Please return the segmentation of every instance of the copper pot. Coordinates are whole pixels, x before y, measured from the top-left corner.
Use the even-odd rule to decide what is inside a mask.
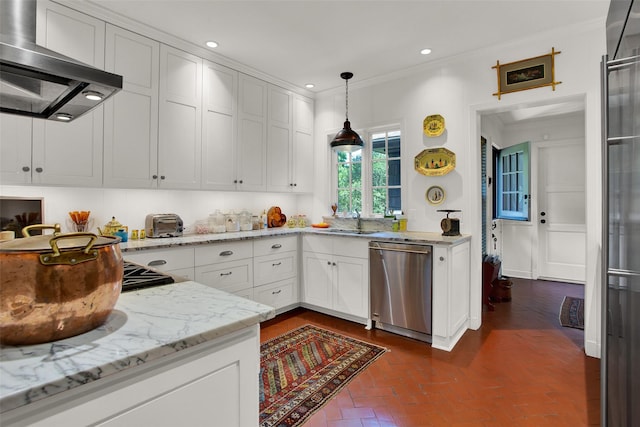
[[[23,230],[24,238],[0,243],[0,343],[7,345],[23,345],[54,341],[87,332],[103,324],[111,313],[121,292],[123,276],[123,260],[119,245],[120,238],[109,236],[97,236],[92,233],[72,233],[60,234],[60,226],[30,226]],[[40,236],[30,236],[29,231],[35,228],[54,228],[54,233]]]

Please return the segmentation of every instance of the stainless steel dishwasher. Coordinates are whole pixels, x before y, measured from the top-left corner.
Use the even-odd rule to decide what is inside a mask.
[[[431,342],[432,327],[432,246],[417,244],[393,242],[370,241],[369,246],[370,286],[370,312],[375,327],[381,329],[424,341]]]

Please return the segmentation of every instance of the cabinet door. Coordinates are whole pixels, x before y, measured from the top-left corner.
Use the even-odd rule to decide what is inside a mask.
[[[292,191],[293,185],[291,174],[291,165],[292,161],[291,154],[292,132],[292,93],[271,85],[269,87],[269,111],[267,149],[267,190],[272,191],[287,192]]]
[[[102,183],[103,113],[103,105],[69,123],[62,123],[49,120],[33,120],[33,169],[42,171],[32,175],[33,183],[51,184],[92,187],[100,187]],[[104,67],[105,23],[101,21],[52,2],[37,1],[37,29],[36,40],[38,44],[85,63],[101,69]]]
[[[367,259],[348,257],[336,257],[334,269],[333,309],[345,313],[361,317],[368,318],[369,307],[368,302],[369,296],[368,263]]]
[[[203,71],[204,103],[203,109],[202,174],[202,188],[214,190],[232,190],[236,188],[236,177],[237,157],[236,153],[238,72],[204,60]]]
[[[202,59],[180,50],[161,44],[160,51],[160,84],[158,170],[159,174],[158,187],[176,189],[194,189],[200,187],[201,175],[201,141],[202,75]]]
[[[266,123],[267,101],[267,83],[243,74],[239,74],[239,109],[238,140],[238,168],[237,173],[238,189],[248,191],[264,191],[266,187]]]
[[[106,25],[106,48],[105,69],[109,71],[123,76],[123,89],[104,103],[105,114],[104,145],[104,186],[135,188],[152,188],[157,186],[157,177],[158,117],[159,56],[160,43],[112,25]]]
[[[3,184],[26,184],[31,182],[31,175],[38,172],[32,171],[31,160],[32,119],[15,115],[4,114],[0,114],[0,181]]]
[[[313,192],[314,164],[313,135],[313,100],[299,95],[294,95],[293,104],[294,118],[293,123],[294,127],[291,154],[292,159],[291,168],[291,179],[293,191],[298,193]]]
[[[293,251],[289,252],[284,252],[279,254],[267,255],[254,258],[255,286],[277,281],[282,279],[296,276],[298,263],[297,252]]]
[[[112,25],[107,25],[105,70],[123,76],[123,89],[104,103],[104,186],[132,188],[154,188],[158,181],[153,177],[158,175],[158,99],[160,44],[155,41]]]
[[[304,289],[303,301],[307,303],[330,309],[332,309],[332,283],[333,279],[332,256],[324,254],[305,252],[303,256],[304,280],[303,290]]]

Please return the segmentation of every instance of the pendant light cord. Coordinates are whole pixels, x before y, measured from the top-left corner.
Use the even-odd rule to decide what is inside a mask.
[[[346,115],[345,117],[347,122],[348,120],[348,79],[345,79],[346,89],[346,95],[345,99],[346,107]]]

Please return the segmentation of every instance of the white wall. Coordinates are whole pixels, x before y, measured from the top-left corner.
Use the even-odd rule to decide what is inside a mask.
[[[305,214],[309,215],[310,211],[298,210],[296,196],[292,194],[169,190],[147,190],[26,186],[0,186],[0,195],[5,196],[28,197],[44,197],[44,219],[47,224],[60,223],[65,231],[69,231],[68,212],[75,210],[90,210],[94,228],[101,227],[114,216],[121,223],[132,229],[144,228],[145,215],[153,213],[176,213],[183,219],[185,226],[190,228],[185,232],[192,232],[192,227],[197,220],[204,220],[217,209],[226,212],[233,210],[237,212],[246,209],[257,215],[272,206],[279,206],[286,215]]]
[[[593,174],[587,177],[587,263],[585,347],[588,355],[599,355],[599,280],[597,273],[601,221],[600,154],[600,59],[605,50],[605,28],[603,20],[579,27],[569,27],[476,52],[394,75],[379,81],[357,82],[358,70],[354,69],[354,77],[349,86],[349,118],[355,129],[396,121],[403,124],[403,168],[409,172],[404,186],[407,194],[404,209],[409,215],[409,230],[438,231],[441,215],[436,209],[461,209],[461,227],[463,233],[472,235],[471,326],[477,329],[481,323],[481,223],[479,146],[482,115],[524,105],[537,105],[582,97],[585,101],[585,129],[587,153],[587,169]],[[331,199],[330,152],[327,145],[327,135],[341,128],[344,117],[344,92],[335,90],[319,94],[316,99],[315,154],[317,161],[312,216],[317,219],[326,212]],[[496,70],[491,68],[499,60],[501,64],[549,53],[552,47],[561,52],[555,59],[555,80],[563,82],[554,91],[548,87],[502,95],[501,101],[492,95],[497,87]],[[425,148],[442,146],[456,153],[457,169],[442,177],[426,177],[413,171],[413,157]],[[440,113],[446,120],[446,132],[438,138],[427,138],[421,133],[424,116]],[[424,194],[427,188],[436,183],[445,189],[448,197],[442,206],[434,207],[425,203]]]

